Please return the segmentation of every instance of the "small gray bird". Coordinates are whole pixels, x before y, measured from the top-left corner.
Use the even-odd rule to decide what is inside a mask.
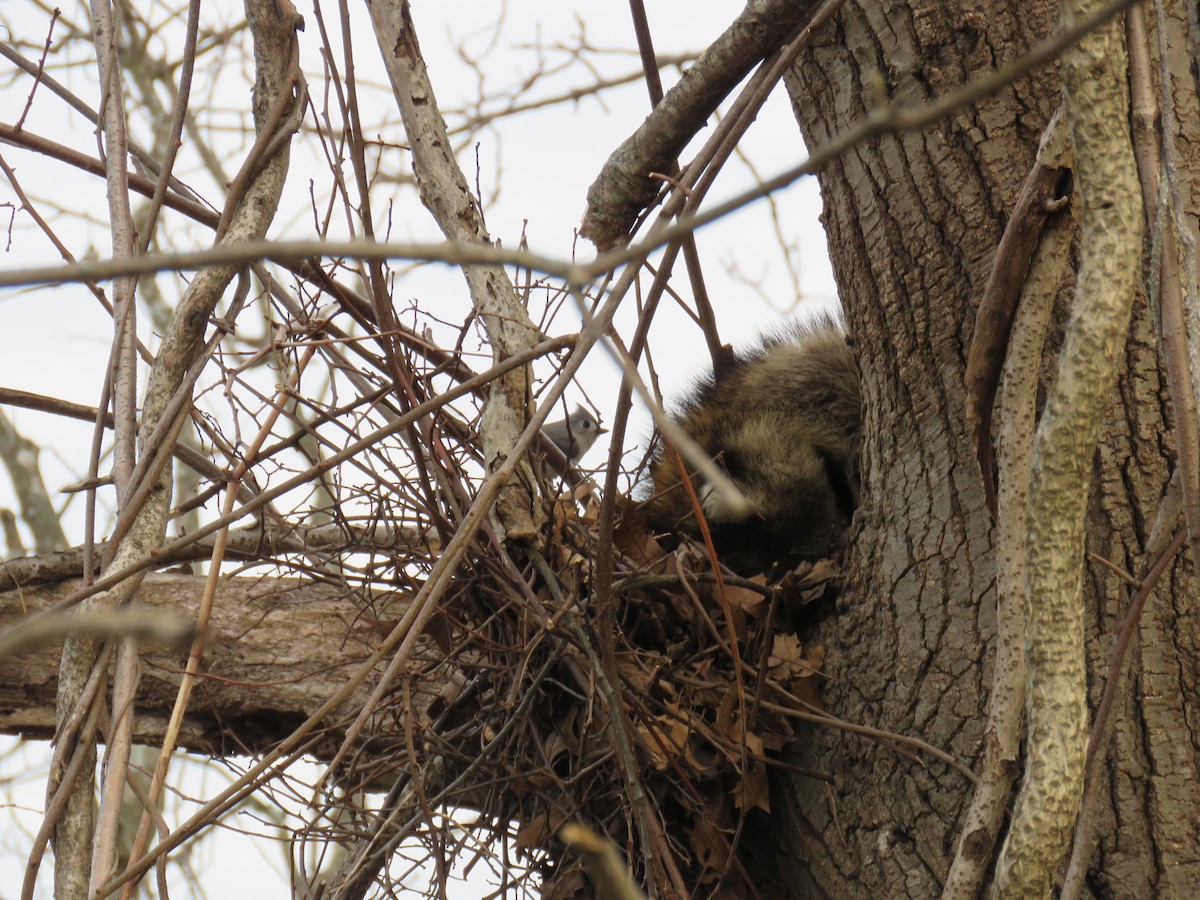
[[[592,445],[600,434],[607,433],[607,429],[601,427],[599,423],[588,410],[579,405],[568,418],[544,425],[542,433],[563,452],[571,462],[578,462]]]

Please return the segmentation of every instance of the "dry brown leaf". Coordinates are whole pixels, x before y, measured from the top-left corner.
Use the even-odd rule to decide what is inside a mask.
[[[708,816],[697,818],[694,828],[687,829],[688,839],[695,859],[707,873],[712,873],[704,880],[709,880],[718,873],[724,870],[729,850],[729,842]]]
[[[625,655],[617,659],[617,670],[621,680],[638,693],[644,694],[648,692],[651,686],[651,673],[643,664],[644,657],[629,655]]]
[[[814,675],[820,673],[823,669],[826,647],[822,642],[808,646],[807,655],[808,663],[811,668],[810,674]]]
[[[522,772],[513,776],[508,783],[509,789],[523,793],[544,793],[562,790],[562,781],[553,773],[544,769],[537,769]]]
[[[795,736],[791,726],[791,720],[785,717],[779,717],[776,725],[784,731],[765,731],[759,736],[761,741],[764,753],[777,753],[794,740]]]
[[[585,877],[583,866],[577,862],[574,869],[566,871],[556,870],[554,878],[549,880],[542,890],[542,900],[576,900],[580,897],[590,896],[590,884]]]
[[[827,582],[831,580],[838,574],[839,568],[838,564],[832,559],[823,559],[817,561],[812,564],[810,573],[805,580],[813,583],[817,583],[823,586]]]
[[[734,725],[737,711],[739,706],[736,686],[731,685],[724,693],[716,709],[715,724],[718,734],[730,740],[737,740]]]
[[[762,737],[758,734],[753,732],[747,732],[745,739],[746,748],[749,753],[755,756],[762,756],[764,750]]]
[[[640,504],[630,504],[626,505],[620,518],[613,529],[613,544],[629,560],[640,566],[648,566],[661,561],[668,556],[667,552],[648,532],[648,526]]]
[[[636,729],[639,735],[642,748],[650,755],[652,765],[660,771],[667,769],[684,754],[687,744],[689,729],[685,723],[669,716],[661,716],[650,722],[645,721],[639,722]]]
[[[741,809],[759,808],[766,812],[770,812],[769,789],[767,773],[765,765],[758,761],[752,761],[746,766],[742,778],[733,791],[733,799],[736,806]]]
[[[548,814],[542,813],[532,817],[528,823],[518,830],[515,840],[517,846],[523,849],[530,849],[544,846],[549,837],[557,831],[557,827],[551,827]]]
[[[586,485],[580,485],[575,491],[575,502],[582,502],[582,510],[577,513],[578,519],[590,528],[595,526],[599,519],[600,511],[600,505],[594,492]]]
[[[772,675],[782,681],[787,681],[796,675],[799,669],[808,668],[808,662],[806,658],[803,645],[793,633],[774,634],[771,652],[768,658],[768,666]]]
[[[725,585],[725,594],[731,605],[742,610],[749,616],[757,621],[761,620],[765,615],[767,608],[767,598],[761,593],[744,587]],[[753,580],[765,584],[765,579],[760,576]]]
[[[794,634],[779,634],[774,637],[771,655],[767,661],[773,675],[783,681],[798,677],[810,677],[817,672],[818,668],[810,658],[804,646]]]
[[[556,731],[545,740],[543,746],[543,757],[547,765],[553,766],[558,759],[570,752],[570,745],[562,733]],[[564,723],[570,728],[574,723]]]
[[[778,586],[783,602],[789,607],[801,607],[822,597],[830,587],[830,583],[836,581],[840,575],[840,566],[835,560],[826,559],[811,563],[804,563],[781,579]]]
[[[820,680],[813,678],[798,678],[792,680],[789,686],[790,692],[801,701],[811,707],[819,709],[823,708],[820,695]]]
[[[423,634],[431,638],[438,647],[441,652],[447,656],[451,654],[455,646],[452,627],[446,616],[437,610],[430,618],[424,629]]]

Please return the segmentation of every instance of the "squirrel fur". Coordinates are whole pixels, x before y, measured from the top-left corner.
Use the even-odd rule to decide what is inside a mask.
[[[739,516],[694,472],[690,477],[721,559],[736,571],[748,574],[826,557],[840,548],[858,499],[862,416],[859,373],[845,334],[837,321],[827,318],[811,324],[793,324],[781,333],[767,336],[753,349],[735,355],[721,371],[698,382],[673,418],[718,463],[751,504],[752,512]],[[653,530],[700,536],[689,493],[683,488],[674,457],[660,442],[651,459],[649,480],[651,493],[643,508]]]

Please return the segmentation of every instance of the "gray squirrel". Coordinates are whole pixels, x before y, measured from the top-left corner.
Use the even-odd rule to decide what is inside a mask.
[[[811,324],[794,324],[778,334],[767,336],[754,348],[737,354],[717,373],[699,381],[673,418],[722,468],[751,504],[750,514],[738,514],[697,474],[690,475],[720,558],[734,570],[749,575],[828,556],[840,547],[858,501],[862,413],[858,370],[845,334],[837,321],[828,317]],[[700,533],[689,495],[682,485],[674,457],[660,442],[651,459],[644,512],[652,529],[661,532],[681,532],[697,538]]]

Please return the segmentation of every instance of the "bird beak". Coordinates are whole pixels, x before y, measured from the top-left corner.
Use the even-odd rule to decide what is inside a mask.
[[[598,427],[597,435],[602,434],[609,433],[608,429],[602,427]]]

